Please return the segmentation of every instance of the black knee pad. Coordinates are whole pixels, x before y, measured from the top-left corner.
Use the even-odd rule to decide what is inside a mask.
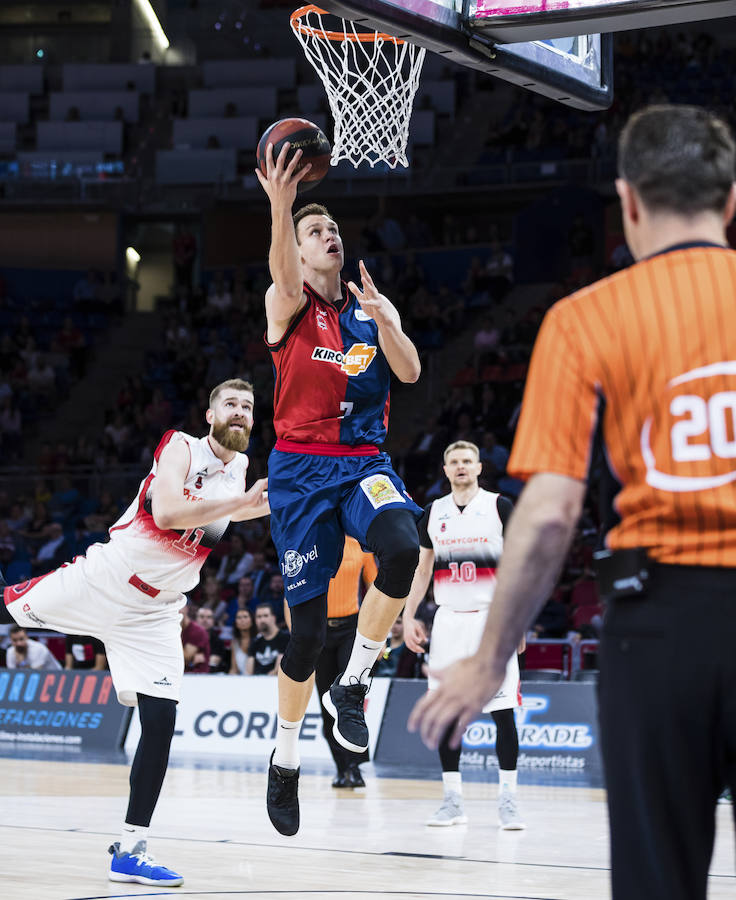
[[[174,732],[176,717],[176,701],[170,699],[138,694],[138,703],[142,737],[147,740],[160,740],[170,742]]]
[[[419,558],[419,541],[416,520],[413,514],[407,510],[394,508],[384,511],[371,524],[366,535],[369,548],[377,557],[379,569],[375,582],[376,588],[388,596],[394,598],[403,598],[408,595]]]
[[[281,660],[281,668],[285,675],[297,682],[305,682],[313,673],[325,643],[327,628],[327,602],[326,593],[291,608],[291,633],[289,642]]]

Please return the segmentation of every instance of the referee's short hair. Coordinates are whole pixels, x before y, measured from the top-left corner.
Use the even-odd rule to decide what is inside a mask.
[[[477,460],[479,460],[479,449],[477,445],[471,442],[462,440],[458,440],[450,444],[445,450],[443,456],[443,461],[446,463],[448,455],[454,450],[467,449],[471,450],[475,455]]]
[[[647,107],[632,115],[623,129],[619,139],[618,154],[619,175],[636,190],[646,208],[654,212],[670,212],[686,216],[706,211],[722,212],[735,178],[736,149],[728,124],[703,108],[696,106],[662,104]]]

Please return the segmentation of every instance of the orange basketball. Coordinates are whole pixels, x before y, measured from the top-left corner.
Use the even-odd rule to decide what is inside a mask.
[[[300,118],[288,118],[273,123],[260,138],[257,149],[257,163],[262,173],[266,175],[266,148],[269,143],[273,143],[273,157],[275,162],[284,144],[287,140],[291,145],[287,154],[288,161],[297,150],[302,149],[302,156],[298,165],[298,170],[309,162],[312,166],[311,171],[299,182],[298,191],[303,192],[316,186],[325,176],[329,168],[331,148],[329,141],[320,128],[310,121]]]

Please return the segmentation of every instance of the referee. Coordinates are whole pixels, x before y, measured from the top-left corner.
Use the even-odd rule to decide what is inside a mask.
[[[736,262],[724,235],[736,207],[735,146],[727,125],[700,107],[650,106],[631,117],[620,136],[618,188],[627,243],[638,263],[557,303],[545,317],[533,354],[509,472],[528,481],[509,525],[494,596],[479,652],[441,673],[442,686],[419,701],[408,722],[433,748],[456,716],[455,743],[472,717],[499,687],[509,655],[553,588],[582,508],[594,439],[600,436],[615,485],[616,523],[606,536],[609,558],[601,560],[600,587],[608,602],[601,648],[599,707],[602,751],[607,781],[614,900],[704,900],[714,837],[717,798],[724,786],[736,787]]]

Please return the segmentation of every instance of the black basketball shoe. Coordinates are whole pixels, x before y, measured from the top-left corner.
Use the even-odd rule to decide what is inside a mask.
[[[292,836],[299,830],[300,820],[298,793],[299,767],[295,770],[282,768],[273,763],[274,750],[271,756],[268,774],[267,803],[267,811],[271,822],[278,832],[287,836]]]
[[[346,774],[350,781],[351,788],[365,788],[365,783],[358,764],[354,763],[349,765]]]
[[[338,770],[332,782],[332,788],[342,789],[346,788],[350,789],[353,787],[350,775],[348,771]]]
[[[343,747],[356,753],[363,753],[368,747],[369,737],[364,715],[364,700],[370,686],[356,680],[348,685],[341,685],[338,677],[327,692],[323,696],[322,701],[325,708],[334,718],[333,735],[336,741]]]

